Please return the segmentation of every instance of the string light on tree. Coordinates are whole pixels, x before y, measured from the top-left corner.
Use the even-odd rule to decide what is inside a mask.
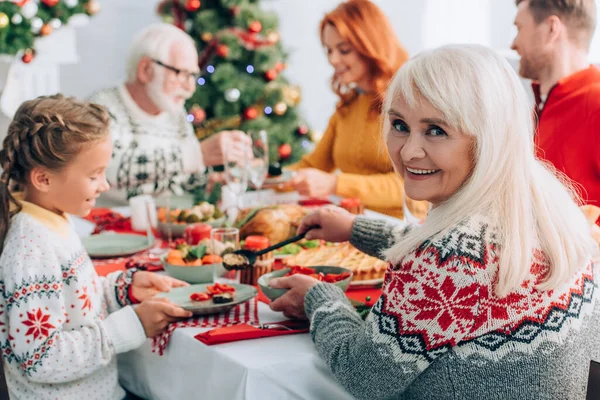
[[[288,106],[283,102],[279,102],[274,106],[273,110],[276,115],[281,116],[285,114],[287,110]]]
[[[247,65],[246,70],[249,74],[252,74],[253,73],[255,69],[253,65]]]
[[[200,124],[205,121],[206,117],[206,113],[204,109],[197,105],[193,105],[190,111],[190,113],[192,116],[192,122],[195,124]]]
[[[260,21],[254,21],[249,25],[248,30],[253,33],[260,33],[262,29],[262,25]]]
[[[62,26],[62,22],[57,18],[53,18],[50,22],[51,27],[55,30],[60,28]]]
[[[239,89],[235,88],[231,88],[226,90],[224,96],[226,100],[227,101],[231,103],[237,102],[239,100],[241,93]]]
[[[43,23],[42,19],[38,17],[36,17],[31,20],[31,29],[34,34],[40,33],[41,30],[44,24]]]
[[[190,12],[193,12],[198,10],[201,6],[201,1],[199,0],[186,0],[185,5],[185,9]]]
[[[244,119],[249,120],[253,120],[257,118],[258,114],[258,110],[254,107],[248,107],[244,112],[243,117],[244,115]]]
[[[208,65],[206,68],[206,71],[211,74],[214,73],[215,69],[216,68],[212,65]]]
[[[3,12],[0,12],[0,29],[2,29],[6,28],[9,24],[10,23],[8,15]]]
[[[290,157],[292,153],[292,149],[290,144],[286,143],[281,145],[280,145],[278,149],[278,153],[280,157],[281,160],[285,160]]]
[[[272,114],[273,110],[270,106],[266,106],[264,109],[265,116],[266,115],[268,115]]]

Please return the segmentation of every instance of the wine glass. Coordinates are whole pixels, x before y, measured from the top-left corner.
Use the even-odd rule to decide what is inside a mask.
[[[258,193],[260,203],[260,191],[265,181],[268,174],[269,162],[269,157],[268,136],[266,130],[260,130],[258,131],[249,131],[248,133],[252,140],[252,150],[253,156],[248,165],[249,177],[250,182]]]
[[[227,159],[224,164],[224,172],[227,190],[233,198],[233,202],[234,214],[240,209],[239,204],[239,200],[243,194],[247,191],[249,174],[248,167],[248,159],[243,159],[231,160]],[[224,211],[229,214],[230,207]]]

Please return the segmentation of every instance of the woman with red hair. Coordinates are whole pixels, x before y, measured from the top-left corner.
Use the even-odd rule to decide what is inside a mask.
[[[390,79],[409,57],[406,51],[399,42],[387,17],[375,4],[368,0],[350,0],[342,3],[325,15],[320,24],[320,37],[330,63],[334,69],[331,86],[340,100],[324,134],[315,151],[290,168],[298,171],[292,182],[295,188],[300,194],[313,197],[325,197],[331,195],[360,198],[366,208],[396,217],[404,217],[402,208],[404,193],[402,183],[395,173],[387,155],[380,130],[380,118],[382,95]],[[407,200],[411,213],[423,218],[428,209],[427,204]]]

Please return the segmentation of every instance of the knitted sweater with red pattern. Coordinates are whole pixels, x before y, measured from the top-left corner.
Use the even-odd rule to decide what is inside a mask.
[[[340,290],[332,285],[318,284],[307,293],[305,300],[306,312],[311,321],[311,334],[318,350],[336,378],[351,394],[361,399],[461,399],[474,398],[497,399],[583,399],[585,395],[590,359],[598,359],[600,351],[600,324],[596,304],[598,293],[594,265],[583,266],[568,282],[553,291],[539,291],[535,286],[548,270],[544,255],[537,251],[530,267],[533,276],[505,298],[497,298],[494,293],[494,284],[498,270],[498,246],[494,228],[485,217],[472,216],[437,239],[421,246],[387,271],[382,293],[366,321],[362,321]],[[351,242],[358,248],[372,255],[379,255],[415,227],[392,225],[359,217],[354,224]]]

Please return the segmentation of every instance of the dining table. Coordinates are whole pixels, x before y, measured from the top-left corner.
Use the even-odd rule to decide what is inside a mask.
[[[149,339],[143,346],[132,351],[118,355],[119,380],[122,386],[130,392],[144,399],[170,400],[191,399],[258,399],[332,399],[341,400],[354,398],[335,379],[313,344],[309,332],[208,345],[198,339],[197,335],[215,328],[211,327],[180,327],[173,330],[165,347],[160,351],[156,351],[156,343]],[[253,310],[260,324],[281,322],[286,320],[282,313],[271,310],[264,301],[254,299]],[[365,209],[365,217],[384,219],[394,224],[401,221]],[[83,236],[89,235],[92,228],[81,221],[76,221],[76,225]],[[128,207],[113,208],[126,217],[129,212]]]

